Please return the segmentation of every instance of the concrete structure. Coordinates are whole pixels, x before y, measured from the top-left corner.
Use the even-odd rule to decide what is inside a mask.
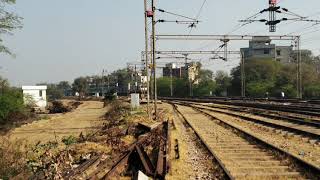
[[[198,82],[196,79],[196,78],[199,74],[199,70],[200,70],[197,63],[195,62],[190,62],[192,63],[188,63],[183,67],[177,67],[177,65],[173,63],[166,64],[166,67],[163,68],[163,76],[166,77],[171,77],[171,73],[172,73],[172,77],[179,78],[186,78],[188,79],[195,84],[198,84]]]
[[[132,94],[131,95],[131,107],[132,109],[136,109],[140,107],[140,98],[139,94],[135,93],[134,93]]]
[[[168,63],[170,64],[166,64],[166,65],[163,69],[163,76],[166,77],[171,77],[171,71],[172,73],[172,77],[178,78],[182,78],[185,72],[185,68],[183,67],[176,67],[178,66],[174,63]]]
[[[249,43],[249,47],[247,48],[241,48],[241,52],[243,52],[245,60],[254,59],[273,59],[279,62],[284,63],[289,63],[293,62],[291,57],[293,52],[293,47],[291,46],[276,46],[275,44],[271,44],[271,39],[267,36],[263,36],[265,37],[258,36],[260,37],[253,37],[253,38]]]
[[[197,63],[196,62],[192,62],[187,64],[186,65],[186,70],[187,68],[186,76],[188,77],[189,81],[193,82],[193,84],[199,84],[199,80],[197,78],[198,74],[199,76],[200,69]]]
[[[45,109],[47,105],[47,99],[46,94],[47,86],[22,86],[23,93],[24,97],[24,100],[25,104],[33,105],[41,109]]]

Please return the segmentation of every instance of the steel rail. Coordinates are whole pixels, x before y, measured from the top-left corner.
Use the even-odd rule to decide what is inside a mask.
[[[242,115],[229,112],[227,112],[219,110],[210,109],[202,107],[200,107],[192,105],[189,103],[190,106],[193,107],[201,109],[206,110],[213,112],[224,114],[238,118],[248,121],[265,125],[271,127],[281,129],[292,132],[298,134],[305,135],[303,136],[311,137],[317,140],[320,140],[320,134],[309,131],[307,131],[300,129],[297,127],[293,127],[279,124],[263,120],[257,119]],[[181,103],[184,104],[186,103]]]
[[[248,109],[244,109],[244,107],[239,107],[233,106],[235,107],[225,106],[219,106],[200,104],[196,104],[199,105],[204,106],[212,108],[229,110],[238,112],[242,112],[251,114],[268,118],[276,120],[288,121],[291,123],[297,124],[302,125],[300,124],[306,125],[311,127],[315,127],[320,128],[320,121],[318,120],[314,120],[310,119],[306,120],[305,118],[289,115],[283,115],[269,114],[272,113],[277,113],[277,111],[270,111],[272,110],[261,112],[262,110],[257,108],[253,108],[249,110]],[[197,103],[192,103],[195,104]]]
[[[234,180],[234,178],[231,174],[229,170],[227,169],[222,161],[217,155],[214,151],[208,144],[204,139],[198,132],[195,128],[185,117],[177,108],[177,107],[174,103],[170,103],[173,107],[176,112],[182,117],[187,124],[193,131],[195,134],[200,140],[200,141],[213,156],[216,159],[220,166],[223,170],[230,180]]]
[[[207,116],[218,120],[225,125],[240,132],[246,136],[247,137],[254,139],[255,141],[260,143],[264,145],[270,149],[274,150],[286,156],[291,158],[295,163],[299,164],[301,168],[302,168],[307,172],[311,173],[317,177],[318,178],[320,178],[320,167],[314,164],[304,160],[299,157],[276,146],[258,137],[257,137],[253,134],[239,127],[237,127],[230,123],[220,118],[218,118],[200,109],[189,104],[180,104],[180,105],[188,107],[190,107]],[[223,169],[225,169],[224,164],[220,161],[218,161],[220,165]],[[168,102],[174,105],[179,103]],[[192,129],[196,132],[195,128]],[[182,113],[181,115],[184,117]],[[226,173],[229,172],[228,170]]]
[[[287,112],[300,114],[312,116],[320,117],[320,110],[319,108],[315,108],[309,107],[284,105],[274,104],[266,104],[247,102],[233,102],[220,100],[206,99],[202,99],[184,98],[162,98],[160,99],[167,100],[174,100],[192,102],[197,102],[221,104],[228,105],[232,105],[244,107],[258,108],[261,109],[274,110],[283,112]]]

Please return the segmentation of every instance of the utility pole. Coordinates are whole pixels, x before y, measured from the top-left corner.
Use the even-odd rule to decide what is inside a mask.
[[[103,96],[104,84],[104,75],[105,71],[103,68],[101,79],[101,96]]]
[[[135,67],[135,74],[134,72],[135,76],[134,74],[135,78],[135,83],[134,81],[135,87],[135,93],[137,93],[137,75],[136,64]]]
[[[154,106],[155,120],[157,120],[157,90],[156,73],[156,50],[155,50],[156,48],[155,43],[156,45],[155,32],[155,27],[156,23],[155,16],[155,0],[152,0],[152,9],[153,13],[152,18],[152,51],[153,57],[152,55],[153,63],[153,70],[154,88]]]
[[[149,64],[148,41],[148,25],[147,8],[147,0],[144,0],[144,8],[145,24],[145,55],[145,64],[147,81],[147,110],[149,120],[150,118],[150,106],[149,108],[150,102],[150,95],[149,86],[150,88],[149,79]]]
[[[241,94],[242,98],[245,98],[246,96],[246,87],[245,78],[246,80],[245,75],[245,59],[244,54],[241,50],[240,54],[241,58]]]
[[[174,64],[171,64],[170,69],[170,94],[172,98],[173,94],[173,76],[172,72],[173,70],[172,65]]]
[[[301,63],[301,54],[300,43],[301,39],[299,35],[296,40],[297,57],[297,63],[296,61],[297,65],[297,97],[298,99],[302,99],[303,95],[302,94],[302,80]]]
[[[276,20],[276,10],[279,10],[276,8],[277,2],[277,0],[269,0],[269,21],[271,22],[275,22]],[[274,23],[269,23],[269,32],[276,32],[276,24]]]

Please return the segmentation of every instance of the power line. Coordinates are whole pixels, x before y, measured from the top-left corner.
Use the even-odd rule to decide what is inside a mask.
[[[166,13],[172,15],[179,17],[180,17],[191,20],[196,21],[197,21],[197,19],[191,18],[186,16],[171,12],[161,9],[155,9],[158,10],[160,12]]]
[[[204,0],[195,18],[198,22],[198,20],[199,18],[203,9],[204,5],[206,4],[207,0]],[[189,36],[191,34],[192,30],[195,26],[191,26],[193,27],[190,27]]]

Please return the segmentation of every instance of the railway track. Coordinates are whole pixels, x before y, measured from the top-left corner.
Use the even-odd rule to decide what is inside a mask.
[[[211,111],[212,112],[220,113],[239,118],[249,121],[265,125],[271,127],[285,130],[290,132],[308,137],[320,142],[320,121],[307,121],[293,118],[289,118],[285,116],[273,115],[268,113],[260,112],[252,110],[253,112],[246,110],[235,108],[224,107],[211,105],[206,105],[195,103],[188,103],[198,108]],[[254,118],[251,114],[255,115]],[[179,102],[183,104],[185,103]]]
[[[311,106],[319,106],[320,104],[320,100],[315,99],[311,100],[305,99],[291,99],[285,98],[287,99],[275,98],[269,98],[268,100],[269,102],[282,103],[293,103],[297,105],[305,105],[307,104]],[[209,99],[216,100],[233,101],[250,101],[265,102],[266,100],[266,98],[252,98],[234,97],[219,97],[206,96],[202,97],[194,97],[192,98],[199,99]]]
[[[318,117],[319,119],[320,115],[320,107],[318,106],[311,106],[307,104],[303,105],[299,105],[279,104],[271,104],[267,102],[262,103],[251,101],[227,101],[212,99],[203,99],[197,98],[199,99],[185,98],[162,98],[163,100],[176,101],[194,102],[203,103],[211,103],[225,105],[229,105],[241,107],[254,108],[266,110],[278,111],[283,112],[292,113],[311,116]]]
[[[211,115],[196,107],[191,107],[187,104],[174,104],[175,108],[190,126],[213,155],[230,179],[292,179],[319,178],[320,171],[319,167],[314,166],[311,164],[296,157],[289,153],[282,150],[247,132],[239,127],[233,125],[222,119],[219,119]]]

